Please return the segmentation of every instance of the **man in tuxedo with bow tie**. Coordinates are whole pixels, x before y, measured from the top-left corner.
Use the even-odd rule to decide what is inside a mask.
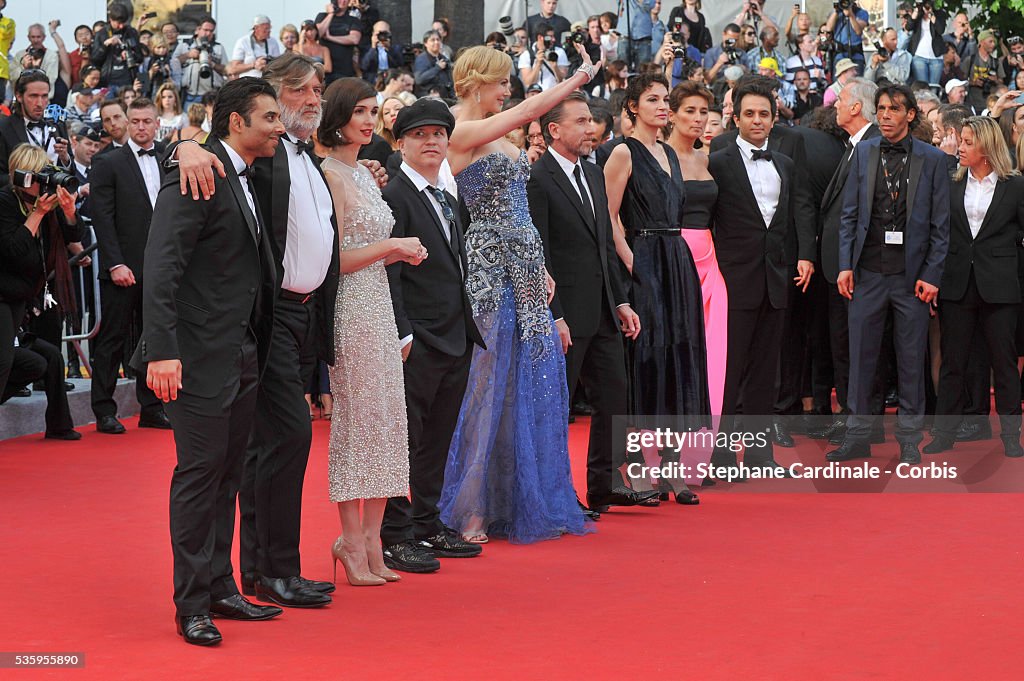
[[[893,314],[900,404],[896,435],[901,447],[899,461],[913,465],[921,462],[919,447],[925,411],[925,355],[928,340],[929,308],[937,297],[949,241],[950,179],[945,153],[930,145],[914,140],[910,132],[919,115],[914,94],[904,85],[890,85],[877,89],[875,101],[880,137],[861,141],[856,147],[844,191],[839,234],[838,292],[849,300],[850,368],[849,401],[851,410],[845,442],[825,457],[832,462],[871,457],[869,437],[872,422],[870,404],[885,317],[890,310]]]
[[[410,480],[411,500],[401,497],[388,499],[381,531],[386,566],[396,570],[424,573],[439,570],[438,557],[471,557],[481,554],[481,547],[467,542],[441,522],[438,510],[448,453],[465,391],[474,345],[485,346],[475,322],[465,287],[467,264],[463,233],[464,217],[439,172],[456,122],[447,105],[437,100],[421,99],[400,111],[393,128],[403,159],[400,170],[381,192],[396,218],[392,237],[418,237],[431,256],[414,268],[397,263],[387,268],[398,333],[401,338],[409,431]]]
[[[281,614],[280,607],[254,605],[237,592],[231,561],[235,506],[245,452],[254,416],[260,374],[265,370],[272,333],[277,276],[269,237],[249,175],[255,158],[273,156],[283,132],[273,87],[261,79],[240,78],[220,88],[214,110],[210,147],[225,168],[225,177],[215,178],[215,195],[208,201],[196,201],[181,192],[177,169],[169,173],[161,189],[145,254],[146,271],[142,297],[146,323],[131,365],[146,374],[147,383],[166,405],[174,431],[177,459],[170,488],[170,521],[177,631],[187,643],[206,646],[220,643],[221,635],[210,616],[239,620],[265,620]]]
[[[153,101],[139,97],[128,107],[129,139],[124,146],[110,153],[96,156],[90,172],[90,209],[99,246],[98,250],[102,321],[93,349],[91,400],[99,433],[122,434],[126,429],[117,417],[117,404],[114,397],[119,368],[124,363],[126,339],[134,324],[137,329],[143,328],[142,300],[143,258],[163,171],[158,159],[163,151],[163,144],[154,140],[160,124]],[[170,424],[158,399],[140,376],[136,383],[136,396],[141,408],[139,427],[170,429]]]
[[[730,431],[738,403],[742,402],[744,430],[751,433],[770,433],[785,311],[793,284],[789,263],[796,259],[796,286],[805,291],[814,270],[816,232],[812,218],[797,219],[797,171],[793,161],[781,152],[769,150],[768,139],[776,114],[776,102],[771,88],[752,78],[740,85],[733,94],[734,114],[738,135],[735,142],[710,155],[709,170],[720,188],[713,219],[715,244],[720,267],[729,291],[729,314],[726,376],[723,400],[723,431]],[[764,446],[755,444],[746,448],[744,464],[751,467],[777,468],[770,436]],[[717,448],[712,459],[714,464],[736,465],[736,453],[731,449]]]
[[[60,136],[55,126],[44,121],[44,113],[49,104],[50,81],[42,70],[35,69],[23,71],[14,83],[15,103],[10,116],[0,120],[0,185],[6,185],[9,181],[8,156],[20,144],[30,143],[45,149],[50,161],[66,168],[71,164],[69,141]]]
[[[625,442],[613,442],[612,417],[627,414],[625,361],[622,334],[634,339],[640,333],[641,321],[630,306],[626,284],[621,275],[621,266],[614,248],[603,175],[595,165],[583,162],[592,150],[594,120],[584,94],[572,93],[539,120],[548,148],[533,166],[527,187],[531,215],[544,243],[546,266],[557,286],[550,305],[566,358],[566,371],[570,395],[581,377],[595,411],[591,420],[587,470],[587,501],[592,514],[611,505],[634,505],[657,495],[653,492],[638,493],[626,488],[618,469],[624,462]]]

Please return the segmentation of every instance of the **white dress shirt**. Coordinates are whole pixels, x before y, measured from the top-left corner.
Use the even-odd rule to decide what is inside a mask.
[[[228,141],[224,140],[220,140],[224,147],[231,161],[236,174],[240,174],[247,169],[247,165],[240,155],[231,147]],[[252,216],[257,226],[257,235],[260,231],[254,198],[249,190],[249,185],[245,178],[239,177],[239,181]]]
[[[315,290],[323,283],[330,266],[333,249],[334,232],[331,222],[333,204],[329,190],[324,180],[306,153],[299,153],[291,135],[284,135],[281,140],[285,145],[289,167],[290,185],[287,236],[283,261],[282,289],[305,295]]]
[[[776,169],[773,161],[760,160],[754,161],[752,157],[756,147],[738,135],[737,142],[751,186],[766,228],[770,227],[778,206],[781,189],[781,177]],[[759,150],[767,151],[767,140]]]
[[[574,169],[580,166],[580,171],[584,184],[584,189],[587,193],[585,200],[589,202],[592,210],[596,216],[595,206],[586,180],[586,176],[579,159],[575,164],[561,155],[553,148],[549,146],[548,149],[560,168],[567,177],[570,184],[580,197],[580,189],[577,184],[574,174]]]
[[[869,122],[863,126],[860,130],[851,137],[850,136],[849,142],[851,146],[851,150],[847,159],[848,161],[852,156],[856,146],[861,141],[872,124]]]
[[[26,118],[24,120],[26,134],[30,144],[41,147],[46,151],[49,161],[54,164],[59,164],[59,159],[55,149],[55,142],[58,137],[54,128],[49,124],[44,123],[42,127],[35,127],[29,128],[29,122]]]
[[[998,180],[997,175],[994,171],[980,180],[976,178],[972,172],[968,171],[964,202],[964,207],[968,220],[972,238],[977,238],[985,217],[990,207]]]
[[[143,148],[129,138],[127,143],[141,171],[148,193],[152,208],[156,206],[155,205],[159,191],[161,182],[158,162],[156,157],[151,155],[143,155],[141,156],[137,153]],[[151,142],[147,149],[153,149],[155,145]]]

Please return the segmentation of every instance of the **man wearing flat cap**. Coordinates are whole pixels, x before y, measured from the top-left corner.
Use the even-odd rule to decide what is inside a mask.
[[[473,319],[464,283],[467,266],[462,217],[458,203],[440,173],[455,120],[446,104],[438,100],[421,99],[400,111],[393,127],[403,159],[401,169],[381,192],[396,218],[392,237],[418,237],[431,256],[415,268],[396,263],[387,267],[398,331],[402,343],[409,435],[411,499],[393,498],[388,501],[381,531],[385,562],[392,569],[413,572],[434,572],[441,566],[436,557],[468,557],[480,554],[480,547],[466,542],[441,523],[438,509],[448,452],[466,386],[474,345],[485,345]]]

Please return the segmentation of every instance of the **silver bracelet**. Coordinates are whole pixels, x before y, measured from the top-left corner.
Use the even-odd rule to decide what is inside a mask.
[[[589,83],[592,81],[597,70],[592,64],[586,64],[584,63],[576,70],[585,74],[588,78],[587,83]]]

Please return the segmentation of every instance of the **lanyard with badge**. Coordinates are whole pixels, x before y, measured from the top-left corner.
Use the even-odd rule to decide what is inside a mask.
[[[903,232],[898,230],[895,223],[898,201],[901,194],[900,185],[901,176],[905,167],[905,157],[901,157],[898,167],[890,172],[886,156],[883,152],[882,157],[883,176],[891,201],[891,223],[885,228],[884,244],[889,245],[903,245]]]

